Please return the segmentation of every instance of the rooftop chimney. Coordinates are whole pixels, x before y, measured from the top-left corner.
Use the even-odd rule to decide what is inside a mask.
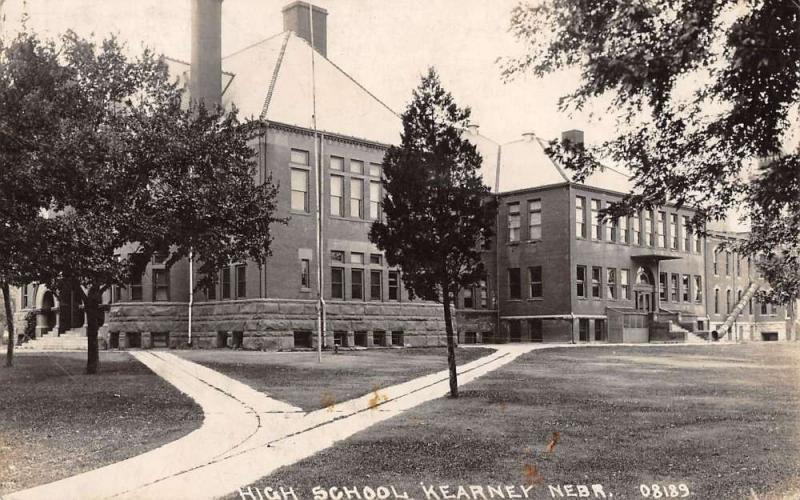
[[[562,132],[562,142],[567,141],[571,143],[576,146],[584,144],[584,133],[582,130],[575,129]]]
[[[203,103],[209,108],[219,105],[221,101],[221,5],[223,0],[191,0],[191,51],[190,96],[192,100]]]
[[[325,9],[312,5],[308,2],[299,0],[286,5],[282,10],[284,22],[284,30],[289,30],[293,31],[300,37],[304,39],[316,49],[322,56],[327,56],[327,25],[326,21],[328,13]],[[311,34],[311,24],[309,21],[309,8],[310,4],[312,10],[313,30],[313,44]]]
[[[479,131],[479,124],[474,122],[471,122],[467,124],[467,128],[470,133],[474,135],[478,135]]]

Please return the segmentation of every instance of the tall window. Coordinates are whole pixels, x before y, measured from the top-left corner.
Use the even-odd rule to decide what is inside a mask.
[[[764,301],[763,300],[760,304],[760,311],[761,315],[768,315],[768,303]]]
[[[630,278],[628,269],[620,269],[620,298],[624,300],[630,300]]]
[[[702,243],[700,235],[695,231],[693,234],[694,244],[695,248],[695,252],[700,253],[702,253]]]
[[[308,183],[309,171],[298,169],[291,169],[291,209],[299,211],[307,212],[309,211],[308,198]]]
[[[370,270],[370,299],[376,301],[382,300],[382,270]]]
[[[576,295],[581,298],[586,298],[586,266],[577,266],[576,271]]]
[[[593,199],[591,201],[591,209],[592,239],[597,240],[602,240],[603,228],[600,222],[600,218],[601,200]]]
[[[245,298],[247,294],[246,289],[246,264],[240,264],[235,266],[236,278],[236,294],[237,298]]]
[[[641,245],[643,240],[641,232],[641,223],[639,211],[633,214],[631,221],[632,243],[636,245]]]
[[[730,276],[731,274],[731,254],[729,251],[725,251],[725,272],[726,276]]]
[[[309,259],[301,259],[301,268],[300,273],[301,289],[310,289],[310,263]]]
[[[488,304],[488,295],[487,284],[486,280],[481,280],[479,285],[480,295],[479,300],[480,298],[480,308],[487,308]]]
[[[679,238],[680,236],[678,232],[678,214],[669,214],[670,224],[670,241],[671,243],[670,248],[675,250],[679,249]]]
[[[166,269],[152,269],[153,291],[153,301],[169,301],[169,271]]]
[[[674,273],[670,275],[670,300],[673,302],[679,302],[679,275]]]
[[[690,226],[690,219],[687,215],[682,217],[683,227],[683,250],[687,252],[691,252],[691,240],[692,234]]]
[[[602,267],[592,267],[592,298],[602,298],[601,281]]]
[[[647,246],[654,246],[655,241],[654,240],[653,227],[652,218],[653,216],[651,211],[647,210],[646,212],[645,210],[644,230],[647,240]]]
[[[344,177],[332,174],[330,186],[331,215],[338,216],[344,216]]]
[[[616,269],[612,268],[607,268],[606,272],[606,276],[607,298],[610,300],[616,300],[617,296],[616,289]]]
[[[726,291],[726,313],[730,313],[732,309],[732,293],[730,289],[729,289],[727,290]]]
[[[370,219],[375,220],[379,219],[380,215],[381,197],[381,186],[380,182],[375,181],[370,181]]]
[[[665,233],[666,235],[666,213],[660,210],[657,215],[657,227],[656,225],[657,233],[657,246],[662,248],[666,248]]]
[[[222,268],[222,299],[231,299],[231,272],[230,267],[226,266]]]
[[[714,275],[719,275],[719,250],[715,248],[713,251],[712,263],[713,271]]]
[[[508,268],[509,286],[509,299],[521,299],[521,291],[520,268]]]
[[[541,298],[543,295],[542,266],[529,267],[530,293],[530,298]]]
[[[21,287],[21,304],[22,308],[28,308],[30,300],[29,295],[29,286],[30,285],[26,284]]]
[[[739,277],[741,276],[741,259],[739,255],[735,254],[734,256],[735,260],[736,276]]]
[[[350,179],[350,216],[352,217],[363,218],[364,214],[363,211],[364,185],[364,181],[360,179]]]
[[[398,271],[388,271],[388,284],[389,300],[399,300],[399,275]]]
[[[351,173],[360,174],[364,174],[364,163],[363,161],[351,159],[350,162],[350,171]]]
[[[606,227],[606,240],[614,243],[617,239],[617,235],[619,222],[619,219],[612,219]]]
[[[529,240],[537,240],[541,239],[542,233],[541,223],[542,209],[541,200],[539,199],[528,201],[529,215]]]
[[[133,277],[129,285],[130,301],[143,301],[142,275],[138,275]]]
[[[691,298],[690,289],[690,275],[684,274],[681,279],[682,293],[682,302],[690,302],[690,296]]]
[[[463,290],[463,308],[474,308],[473,292],[472,288],[468,287]]]
[[[332,267],[331,272],[331,294],[332,298],[339,299],[344,299],[344,268],[338,267]]]
[[[205,295],[207,300],[216,300],[217,296],[217,292],[216,288],[217,282],[217,272],[211,272],[208,276],[209,280],[212,283],[205,288]]]
[[[714,312],[715,314],[719,314],[720,310],[719,299],[720,299],[719,294],[719,289],[715,287],[714,294]]]
[[[668,284],[667,285],[668,277],[667,273],[662,272],[659,276],[659,296],[662,301],[667,301],[668,297],[668,292],[667,290]]]
[[[520,207],[519,203],[510,203],[508,206],[508,234],[509,242],[515,242],[520,240]]]
[[[701,303],[703,299],[703,291],[702,276],[697,275],[694,277],[695,281],[695,303]]]
[[[737,292],[736,300],[736,304],[738,304],[742,299],[743,292],[740,288]]]
[[[331,156],[330,161],[330,169],[332,170],[339,171],[343,171],[344,169],[344,159],[340,157]]]
[[[309,165],[309,152],[304,150],[292,149],[290,153],[290,162],[295,164],[302,165]]]
[[[630,217],[624,216],[619,219],[620,231],[620,241],[623,243],[630,243]]]
[[[575,201],[576,238],[586,238],[586,201],[584,197],[577,196]]]

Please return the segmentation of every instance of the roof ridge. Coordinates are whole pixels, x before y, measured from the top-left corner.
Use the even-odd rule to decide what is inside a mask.
[[[542,139],[535,135],[535,139],[545,153],[545,155],[548,159],[556,168],[559,174],[563,177],[565,181],[569,182],[573,182],[571,178],[567,176],[563,169],[550,155],[546,153],[546,146],[543,144]]]
[[[221,56],[221,61],[239,54],[255,47],[261,44],[272,40],[273,39],[291,32],[290,30],[285,30],[278,33],[251,44],[222,57]]]
[[[261,119],[267,118],[266,117],[268,110],[274,91],[275,85],[277,81],[279,71],[281,67],[288,42],[292,32],[288,30],[282,33],[286,35],[281,47],[278,57],[276,61],[272,76],[262,109],[260,116]]]

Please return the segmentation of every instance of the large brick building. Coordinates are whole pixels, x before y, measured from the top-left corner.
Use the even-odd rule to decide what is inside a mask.
[[[191,64],[170,59],[171,70],[186,83],[188,95],[239,108],[240,116],[259,119],[261,133],[252,145],[257,154],[256,183],[269,177],[280,186],[278,215],[290,218],[288,225],[274,227],[273,255],[262,268],[248,261],[233,263],[216,273],[217,286],[194,293],[192,346],[204,348],[237,345],[255,349],[316,348],[318,293],[321,287],[326,311],[325,346],[442,345],[444,328],[441,305],[409,300],[397,269],[389,267],[380,251],[366,238],[371,223],[381,216],[381,164],[387,146],[398,142],[401,125],[398,115],[327,58],[327,11],[298,1],[283,8],[285,31],[223,57],[220,48],[220,0],[193,0],[193,54]],[[476,289],[463,291],[458,300],[457,323],[460,342],[638,342],[698,339],[714,328],[740,340],[785,338],[785,310],[749,300],[757,285],[762,287],[749,262],[715,250],[724,240],[741,236],[722,231],[707,239],[698,238],[685,228],[692,210],[668,205],[613,224],[597,223],[597,211],[632,189],[626,174],[610,168],[596,173],[582,183],[572,182],[568,173],[545,154],[545,143],[532,133],[502,147],[472,127],[466,133],[483,154],[482,176],[500,202],[496,239],[483,253],[489,276]],[[156,257],[139,280],[107,294],[108,310],[100,335],[108,348],[188,345],[189,264],[184,260],[167,269]],[[36,337],[81,338],[85,322],[76,291],[66,290],[57,294],[31,284],[17,291],[17,319],[20,332],[25,314],[36,313]],[[570,131],[572,140],[583,140],[582,132]],[[322,243],[317,245],[317,227],[321,223]],[[321,179],[321,204],[316,180]]]

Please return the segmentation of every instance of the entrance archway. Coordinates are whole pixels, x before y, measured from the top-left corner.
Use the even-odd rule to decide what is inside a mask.
[[[639,267],[636,272],[636,276],[635,283],[633,287],[635,309],[642,311],[650,312],[655,309],[655,290],[653,277],[647,269],[643,267]]]

